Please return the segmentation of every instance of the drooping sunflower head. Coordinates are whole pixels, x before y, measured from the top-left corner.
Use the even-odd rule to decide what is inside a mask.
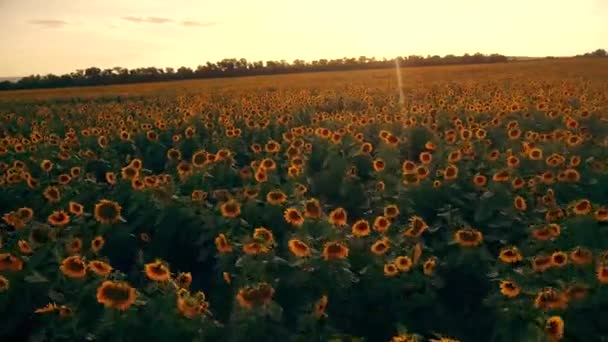
[[[106,280],[98,287],[96,296],[98,302],[106,307],[124,311],[128,309],[135,301],[136,297],[136,290],[127,283],[126,282],[112,281]]]
[[[85,263],[81,256],[76,255],[65,258],[60,265],[60,269],[63,274],[69,278],[80,279],[85,277],[87,268]]]
[[[473,247],[477,246],[482,243],[483,239],[483,234],[479,231],[470,227],[466,227],[456,231],[454,235],[455,242],[459,245],[463,247]]]
[[[107,277],[112,271],[113,269],[111,265],[103,261],[99,260],[95,260],[90,262],[87,264],[87,269],[99,276],[103,277]]]
[[[313,218],[320,218],[323,214],[323,212],[320,203],[317,199],[313,198],[311,198],[304,203],[304,214],[306,217]]]
[[[170,270],[167,264],[160,260],[153,261],[155,262],[148,263],[144,265],[144,270],[147,277],[151,280],[158,282],[164,282],[169,280],[171,276]]]
[[[347,213],[345,209],[341,208],[336,208],[330,212],[328,219],[330,223],[336,226],[341,226],[346,225],[347,221]]]
[[[371,233],[371,229],[368,221],[362,219],[357,221],[352,225],[352,234],[357,237],[362,237],[367,236]]]
[[[284,203],[287,199],[287,197],[285,193],[284,193],[280,190],[276,190],[272,191],[269,191],[266,196],[266,201],[272,205],[280,205]]]
[[[520,294],[521,290],[516,283],[513,282],[509,280],[504,280],[500,282],[500,290],[503,295],[509,298],[513,298],[518,296]]]
[[[186,289],[189,288],[192,282],[192,276],[190,272],[183,272],[179,273],[175,280],[177,286],[182,289]]]
[[[374,242],[370,248],[371,252],[376,255],[381,255],[387,253],[390,248],[390,241],[388,238],[384,237]]]
[[[329,242],[325,243],[323,251],[323,256],[325,260],[343,259],[347,258],[349,254],[349,250],[347,246],[343,243],[336,241],[332,241],[334,242]]]
[[[306,257],[310,256],[311,252],[311,248],[304,242],[298,239],[290,239],[288,242],[288,247],[290,251],[294,256],[299,257]]]
[[[60,227],[67,225],[70,221],[70,217],[69,216],[66,212],[62,210],[57,210],[59,211],[55,211],[48,217],[47,221],[50,225]]]
[[[390,219],[392,219],[396,218],[399,214],[400,213],[399,209],[396,205],[392,204],[385,206],[384,211],[384,216]]]
[[[216,248],[220,254],[224,254],[232,252],[232,247],[229,242],[227,238],[224,234],[219,234],[215,239],[214,241],[216,246]]]

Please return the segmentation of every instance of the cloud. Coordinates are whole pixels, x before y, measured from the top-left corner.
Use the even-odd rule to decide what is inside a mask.
[[[218,24],[217,22],[202,22],[189,20],[185,20],[180,22],[180,25],[187,27],[209,27],[214,26]]]
[[[39,19],[35,20],[31,20],[27,23],[34,25],[49,28],[57,28],[62,27],[68,25],[68,22],[62,20],[54,19]]]
[[[125,16],[120,19],[134,23],[144,23],[161,24],[173,22],[173,20],[168,18],[158,17],[141,17],[129,16]]]
[[[133,23],[140,24],[146,23],[153,24],[162,24],[175,23],[181,26],[186,27],[209,27],[214,26],[220,23],[214,22],[205,22],[193,20],[182,20],[180,21],[169,18],[161,17],[147,16],[149,17],[131,16],[124,16],[120,19]]]

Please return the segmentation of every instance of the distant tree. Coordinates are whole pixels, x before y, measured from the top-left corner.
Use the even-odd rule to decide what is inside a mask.
[[[486,55],[479,53],[460,56],[448,55],[442,57],[438,55],[427,55],[426,57],[414,55],[392,59],[383,58],[379,60],[373,57],[360,56],[356,58],[343,57],[329,60],[325,59],[314,60],[309,63],[301,59],[295,59],[291,63],[285,60],[275,61],[249,61],[244,58],[226,58],[214,63],[208,61],[204,64],[198,65],[194,70],[183,66],[177,69],[168,67],[163,69],[154,67],[128,69],[120,67],[101,69],[97,67],[90,67],[59,76],[51,74],[45,76],[33,75],[25,77],[16,82],[0,82],[0,90],[59,87],[133,83],[199,78],[224,77],[300,72],[362,69],[381,68],[394,68],[395,60],[399,60],[399,65],[405,67],[481,63],[495,63],[508,61],[508,57],[498,54]],[[602,48],[591,53],[587,53],[583,56],[596,57],[606,57],[607,53]]]

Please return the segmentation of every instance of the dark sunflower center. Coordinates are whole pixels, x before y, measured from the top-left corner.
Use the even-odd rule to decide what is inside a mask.
[[[129,298],[129,292],[130,292],[128,288],[118,285],[111,285],[103,288],[102,295],[107,298],[113,301],[119,302],[123,302],[128,300]]]

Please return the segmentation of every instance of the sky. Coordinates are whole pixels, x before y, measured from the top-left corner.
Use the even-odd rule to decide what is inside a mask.
[[[249,60],[281,60],[333,58],[367,56],[377,58],[428,54],[499,53],[510,56],[568,56],[608,47],[608,0],[284,0],[0,0],[0,76],[6,77],[53,73],[60,74],[93,66],[102,68],[123,67],[195,67],[208,61],[243,57]]]

